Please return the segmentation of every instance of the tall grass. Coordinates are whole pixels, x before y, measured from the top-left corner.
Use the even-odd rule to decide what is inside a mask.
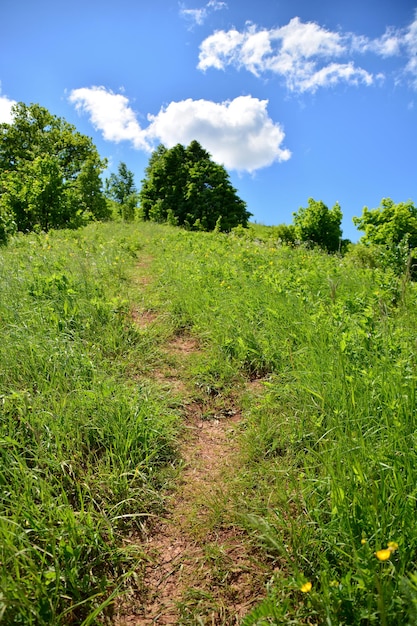
[[[0,614],[3,624],[97,624],[132,566],[132,555],[121,548],[121,533],[132,527],[140,528],[141,520],[161,510],[162,502],[159,487],[164,481],[164,470],[174,458],[175,415],[164,399],[135,383],[135,375],[153,359],[156,348],[132,323],[129,316],[131,294],[128,274],[141,256],[142,236],[121,225],[93,225],[77,232],[67,231],[18,237],[0,251],[1,298],[0,303],[1,338],[0,347]]]
[[[263,378],[264,396],[247,407],[246,452],[252,471],[246,498],[235,496],[240,518],[281,565],[266,601],[243,623],[248,624],[284,623],[353,624],[415,624],[417,529],[415,522],[417,489],[416,428],[416,332],[417,314],[416,289],[387,272],[355,267],[345,260],[313,251],[276,246],[272,239],[256,237],[196,234],[168,231],[160,241],[159,305],[169,308],[178,326],[187,326],[205,341],[210,354],[196,371],[197,382],[221,388],[236,383],[240,374]],[[254,489],[262,492],[254,509]]]
[[[401,625],[417,623],[417,557],[416,360],[417,301],[416,288],[387,271],[363,269],[345,259],[302,248],[293,249],[278,245],[270,228],[237,229],[232,235],[191,233],[165,225],[89,225],[83,231],[17,238],[0,254],[2,340],[0,347],[1,420],[0,467],[1,612],[5,624],[99,623],[130,568],[130,558],[119,539],[130,523],[140,528],[141,516],[160,512],[165,471],[174,457],[176,415],[156,389],[135,383],[139,374],[152,372],[162,337],[134,326],[129,317],[130,303],[144,293],[132,292],[134,264],[152,255],[154,280],[146,288],[146,308],[162,311],[170,329],[196,334],[205,350],[195,356],[193,374],[197,388],[226,394],[245,379],[259,379],[263,392],[246,395],[242,442],[245,463],[230,481],[231,513],[275,562],[275,574],[268,586],[267,598],[244,619],[243,624]]]

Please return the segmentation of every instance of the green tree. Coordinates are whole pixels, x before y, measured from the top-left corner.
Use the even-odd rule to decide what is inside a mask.
[[[368,244],[398,245],[406,239],[410,248],[417,248],[417,207],[410,201],[396,204],[389,198],[385,198],[381,200],[380,207],[373,209],[363,208],[362,216],[353,218],[354,225],[365,234],[361,237],[361,243]]]
[[[364,232],[359,243],[369,249],[377,264],[393,269],[398,274],[408,273],[414,280],[417,276],[417,266],[416,261],[417,253],[417,207],[410,201],[396,204],[389,198],[383,198],[378,208],[373,209],[363,208],[362,216],[353,218],[354,223],[358,229]]]
[[[124,219],[128,221],[134,219],[135,210],[137,205],[138,199],[137,189],[134,180],[134,174],[129,170],[124,162],[121,162],[118,167],[118,174],[112,173],[105,183],[105,192],[107,197],[117,203],[119,215]]]
[[[142,214],[143,219],[159,222],[165,222],[170,214],[170,219],[175,218],[178,224],[183,225],[186,218],[186,206],[184,192],[187,179],[186,151],[183,145],[179,144],[168,150],[162,145],[158,146],[151,156],[145,172],[146,177],[142,182],[142,187],[139,195]]]
[[[139,195],[143,219],[160,222],[170,222],[196,230],[217,230],[228,231],[240,224],[246,227],[250,214],[246,209],[246,204],[237,195],[236,189],[232,186],[225,168],[212,160],[210,155],[196,140],[187,147],[179,144],[168,150],[161,144],[151,156]]]
[[[335,252],[339,250],[342,234],[341,224],[342,218],[342,212],[339,204],[337,202],[331,210],[321,201],[316,201],[312,198],[308,198],[308,207],[299,209],[298,212],[293,213],[294,218],[293,222],[295,229],[296,238],[304,242],[312,243],[329,252]]]
[[[0,123],[0,214],[12,216],[16,229],[24,232],[39,228],[44,230],[63,227],[76,227],[92,219],[107,219],[109,215],[100,176],[105,166],[105,161],[101,160],[91,139],[77,132],[74,126],[64,120],[53,115],[46,109],[36,104],[27,105],[19,103],[12,108],[13,120],[12,124]]]

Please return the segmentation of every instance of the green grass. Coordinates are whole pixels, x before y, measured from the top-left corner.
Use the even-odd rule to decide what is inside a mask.
[[[160,266],[156,298],[162,308],[168,308],[179,327],[187,327],[205,342],[207,350],[194,372],[196,383],[223,392],[238,384],[240,377],[263,378],[264,395],[247,402],[245,438],[246,468],[235,481],[235,517],[254,534],[283,569],[262,609],[264,616],[246,623],[397,624],[414,623],[416,597],[415,572],[417,537],[415,522],[417,489],[416,436],[416,289],[386,272],[355,267],[350,262],[315,251],[279,247],[267,236],[222,236],[169,231],[158,241]],[[399,544],[388,561],[379,561],[375,554],[390,542]],[[310,593],[299,590],[305,581],[313,583]]]
[[[159,346],[168,335],[184,331],[198,338],[202,351],[193,356],[190,375],[197,393],[241,395],[244,417],[241,427],[242,464],[231,478],[216,522],[241,525],[277,568],[264,601],[245,618],[243,626],[271,624],[375,625],[400,626],[417,623],[416,428],[417,289],[386,271],[356,267],[352,261],[306,249],[278,246],[271,228],[255,226],[228,235],[190,232],[153,224],[92,225],[80,231],[20,237],[0,251],[2,341],[0,347],[1,488],[0,549],[3,623],[8,624],[102,623],[113,596],[121,591],[132,566],[132,555],[122,548],[122,536],[133,525],[140,530],[142,517],[162,511],[164,490],[175,455],[175,442],[180,424],[173,404],[156,384],[144,383],[160,359]],[[145,330],[134,325],[128,312],[133,305],[162,314]],[[138,271],[151,271],[153,280],[143,288],[134,285]],[[391,542],[399,545],[384,562],[375,555]],[[257,391],[241,393],[242,381],[259,379]],[[140,269],[141,259],[154,259],[148,269]],[[309,592],[300,590],[305,582],[312,583]]]
[[[96,608],[106,603],[134,561],[121,547],[121,534],[129,528],[139,528],[147,515],[160,513],[163,503],[160,487],[165,483],[167,470],[175,458],[176,415],[163,398],[135,382],[135,378],[155,357],[159,337],[144,336],[130,320],[129,309],[132,294],[128,273],[141,257],[141,240],[123,227],[115,225],[91,226],[82,231],[20,237],[0,252],[0,277],[2,288],[0,311],[2,338],[0,346],[0,562],[0,613],[5,624],[37,624],[97,623],[92,617]]]

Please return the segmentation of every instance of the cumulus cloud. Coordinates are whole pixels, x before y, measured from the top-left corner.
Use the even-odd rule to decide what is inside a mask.
[[[389,27],[381,37],[373,39],[360,35],[330,31],[315,23],[310,22],[304,23],[297,17],[292,18],[287,25],[272,29],[261,29],[254,25],[250,25],[242,32],[232,29],[228,31],[217,31],[203,41],[200,47],[198,68],[203,71],[212,68],[223,70],[228,66],[233,66],[239,69],[243,68],[258,76],[270,73],[281,76],[290,92],[315,92],[318,88],[333,86],[339,83],[355,85],[363,84],[369,86],[383,77],[382,72],[375,76],[362,67],[355,65],[352,55],[372,53],[382,58],[402,55],[405,59],[404,72],[409,75],[417,88],[417,12],[414,20],[406,29],[397,29]]]
[[[325,87],[341,82],[352,84],[371,84],[374,78],[366,70],[356,67],[352,61],[338,62],[334,60],[345,55],[348,49],[345,38],[341,34],[327,30],[315,23],[303,23],[298,17],[294,17],[288,24],[279,28],[265,30],[251,24],[243,33],[235,30],[225,31],[217,31],[202,42],[200,49],[198,68],[204,71],[211,67],[222,69],[231,64],[239,68],[243,67],[257,76],[269,72],[279,75],[284,78],[287,88],[299,92],[309,91],[314,92],[320,87]]]
[[[267,73],[274,74],[281,77],[289,90],[293,92],[315,92],[318,88],[333,86],[339,83],[354,85],[363,84],[367,86],[381,82],[385,77],[382,72],[374,75],[362,67],[356,65],[353,59],[354,55],[372,53],[383,59],[395,56],[403,58],[403,68],[397,72],[396,79],[400,80],[407,76],[412,86],[417,89],[417,9],[412,23],[404,28],[387,27],[384,33],[379,37],[372,39],[366,36],[348,32],[338,32],[329,30],[314,22],[302,22],[299,17],[294,17],[285,25],[277,28],[263,29],[251,23],[242,32],[235,29],[217,31],[202,42],[200,48],[198,68],[203,71],[212,68],[223,70],[228,66],[246,69],[258,77]],[[211,9],[225,8],[225,3],[215,0],[211,0],[201,9],[182,9],[182,14],[193,19],[195,23],[202,24]]]
[[[221,10],[227,8],[227,3],[219,0],[209,0],[205,6],[201,8],[190,9],[186,8],[184,4],[180,3],[180,15],[186,19],[189,20],[192,25],[196,25],[200,26],[203,25],[209,15],[212,11],[216,11]]]
[[[211,67],[218,69],[225,69],[225,65],[233,64],[240,65],[239,55],[240,56],[242,45],[246,38],[244,33],[233,30],[229,31],[218,31],[204,40],[200,47],[200,51],[198,69],[205,70]]]
[[[204,100],[193,100],[189,99],[179,102],[172,102],[155,116],[149,116],[150,125],[146,135],[151,138],[155,137],[168,147],[181,143],[188,144],[195,138],[211,153],[214,159],[231,169],[252,172],[260,168],[271,165],[275,161],[284,161],[289,159],[291,155],[290,151],[282,146],[285,135],[280,125],[272,121],[267,112],[268,101],[242,95],[233,100],[220,103]]]
[[[359,85],[360,82],[368,85],[372,84],[373,80],[371,76],[364,70],[360,68],[356,68],[352,63],[344,64],[330,63],[330,64],[313,73],[311,76],[306,76],[302,83],[303,90],[306,91],[310,90],[313,91],[320,87],[325,87],[335,85],[341,81],[354,85]]]
[[[272,31],[273,38],[281,42],[281,48],[282,52],[298,56],[302,58],[310,58],[315,56],[327,58],[340,55],[344,48],[341,36],[337,33],[326,30],[315,23],[310,22],[306,23],[301,22],[299,18],[295,16],[287,25]]]
[[[95,129],[101,131],[105,140],[112,141],[117,143],[126,140],[131,142],[136,149],[150,150],[150,147],[138,122],[134,111],[130,106],[128,98],[121,94],[116,94],[108,90],[101,86],[92,86],[94,87],[75,89],[70,93],[69,100],[75,106],[78,111],[88,113],[91,121]]]
[[[17,102],[5,96],[0,95],[0,123],[7,123],[9,124],[13,122],[12,117],[11,110],[13,105]]]
[[[68,98],[80,112],[86,112],[95,128],[102,132],[104,139],[117,142],[125,140],[131,142],[134,148],[150,152],[158,142],[169,148],[179,143],[187,145],[194,139],[200,142],[211,154],[214,160],[231,169],[250,172],[270,165],[274,162],[288,160],[292,154],[283,145],[285,135],[281,126],[270,118],[267,111],[268,101],[246,96],[237,97],[233,100],[220,103],[204,100],[195,100],[189,99],[171,103],[161,109],[157,115],[148,115],[148,128],[141,127],[126,97],[107,90],[103,87],[93,87],[73,90]]]

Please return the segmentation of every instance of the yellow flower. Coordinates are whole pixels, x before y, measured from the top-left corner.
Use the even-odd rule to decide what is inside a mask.
[[[364,538],[361,539],[361,544],[364,545],[367,543],[367,540]]]
[[[375,556],[381,561],[385,561],[389,559],[392,553],[397,550],[399,546],[397,542],[391,541],[392,542],[388,542],[388,544],[387,548],[379,550],[380,551],[375,552]]]
[[[389,559],[391,555],[391,550],[387,548],[388,549],[382,549],[376,552],[375,553],[376,558],[381,561],[385,561]]]
[[[307,582],[303,584],[300,589],[302,593],[308,593],[312,588],[312,584],[311,582]]]

